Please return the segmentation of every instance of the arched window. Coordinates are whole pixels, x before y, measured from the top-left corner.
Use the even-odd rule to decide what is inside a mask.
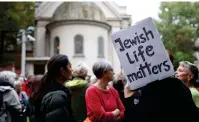
[[[83,54],[83,36],[81,35],[76,35],[74,38],[75,54]]]
[[[100,57],[104,57],[104,39],[101,35],[99,38],[98,36],[98,56]]]
[[[60,45],[60,41],[59,37],[55,37],[54,42],[54,54],[59,54]]]

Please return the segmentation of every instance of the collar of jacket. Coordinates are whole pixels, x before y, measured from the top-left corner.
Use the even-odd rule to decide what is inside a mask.
[[[54,82],[48,90],[48,92],[46,92],[46,94],[53,91],[61,90],[65,92],[66,94],[70,94],[68,88],[67,88],[63,85],[58,82]]]

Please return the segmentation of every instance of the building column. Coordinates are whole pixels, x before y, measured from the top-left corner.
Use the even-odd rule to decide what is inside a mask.
[[[112,43],[111,34],[112,36],[112,31],[109,31],[108,34],[108,60],[111,61],[111,62],[114,67],[114,61],[113,52],[114,48]]]
[[[49,23],[46,21],[38,21],[37,24],[35,34],[36,41],[35,42],[34,56],[37,57],[44,57],[46,56],[45,52],[47,51],[45,51],[46,45],[45,46],[46,38],[46,25]]]

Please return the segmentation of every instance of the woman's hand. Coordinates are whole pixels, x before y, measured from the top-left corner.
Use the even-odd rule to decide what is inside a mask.
[[[124,97],[127,98],[133,96],[136,92],[137,91],[130,90],[129,85],[127,83],[124,89]]]
[[[118,109],[116,109],[112,112],[115,117],[116,117],[120,114],[120,110]]]
[[[116,109],[112,112],[115,118],[115,120],[119,120],[120,118],[120,110],[118,109]]]

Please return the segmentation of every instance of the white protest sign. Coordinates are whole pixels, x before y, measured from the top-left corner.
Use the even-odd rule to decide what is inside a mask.
[[[162,42],[160,38],[160,36],[154,24],[153,23],[152,18],[147,18],[137,23],[133,26],[127,29],[122,30],[117,32],[112,35],[112,41],[115,48],[121,64],[124,70],[129,85],[132,90],[142,87],[151,82],[156,80],[160,80],[173,75],[174,71],[173,66],[169,58],[167,51],[166,51]]]

